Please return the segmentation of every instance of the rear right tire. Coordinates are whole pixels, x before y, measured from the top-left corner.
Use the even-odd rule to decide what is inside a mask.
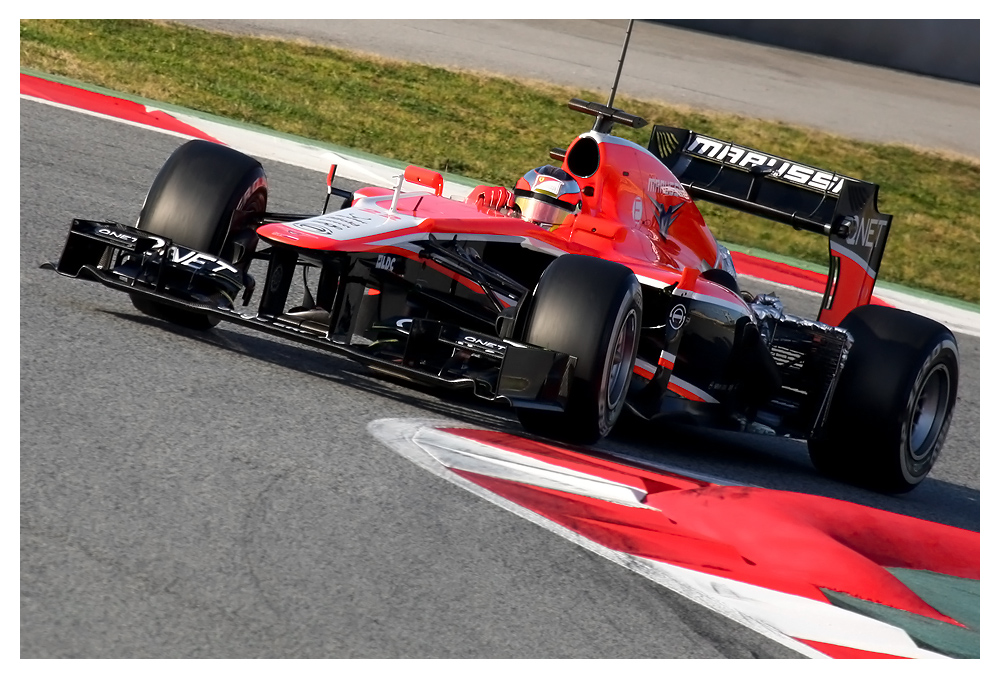
[[[840,325],[849,330],[855,341],[834,394],[824,432],[821,438],[809,441],[810,456],[815,466],[824,474],[887,493],[902,493],[912,490],[929,474],[943,446],[957,396],[959,369],[958,349],[953,333],[940,323],[912,313],[881,306],[862,306],[851,312]]]

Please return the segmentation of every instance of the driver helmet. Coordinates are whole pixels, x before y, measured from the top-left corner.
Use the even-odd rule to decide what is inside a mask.
[[[567,216],[574,213],[580,201],[580,188],[572,176],[565,170],[548,165],[544,165],[528,172],[518,180],[514,189],[515,204],[522,217],[540,225],[549,226],[560,226]]]

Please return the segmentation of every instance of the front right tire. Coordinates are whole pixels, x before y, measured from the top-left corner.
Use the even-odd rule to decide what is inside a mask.
[[[551,350],[567,353],[578,358],[569,387],[567,403],[563,412],[524,408],[517,409],[518,418],[528,432],[568,443],[593,444],[609,433],[624,408],[636,356],[642,320],[642,296],[641,287],[634,273],[625,266],[593,257],[567,254],[555,259],[543,273],[525,310],[527,314],[519,340]]]

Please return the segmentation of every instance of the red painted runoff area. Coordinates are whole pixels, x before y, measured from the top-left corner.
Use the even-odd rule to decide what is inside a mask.
[[[642,504],[630,505],[461,470],[453,471],[486,489],[547,518],[607,548],[821,602],[828,602],[824,589],[907,612],[950,625],[965,626],[932,607],[888,571],[886,567],[921,570],[968,579],[980,580],[979,533],[833,499],[791,492],[740,486],[723,486],[630,466],[492,430],[440,429],[444,432],[646,491]]]
[[[761,279],[820,294],[824,293],[827,281],[827,274],[799,268],[786,264],[731,250],[734,265],[739,274]],[[893,305],[873,295],[870,301],[872,305],[889,306]]]
[[[80,109],[152,127],[211,141],[217,140],[194,127],[179,121],[165,112],[156,110],[147,110],[146,106],[135,102],[47,80],[22,73],[20,77],[20,93],[26,95]]]
[[[799,638],[794,639],[813,648],[823,653],[832,658],[839,659],[894,659],[907,658],[890,654],[867,651],[851,647],[847,647]]]

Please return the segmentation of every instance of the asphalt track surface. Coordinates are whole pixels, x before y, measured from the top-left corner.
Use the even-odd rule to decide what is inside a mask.
[[[20,106],[20,366],[21,657],[574,658],[703,658],[798,657],[796,653],[440,480],[372,439],[365,426],[382,418],[445,418],[461,423],[517,431],[510,410],[405,387],[331,355],[224,324],[206,334],[173,327],[137,313],[123,294],[37,268],[59,256],[71,217],[104,218],[134,224],[145,192],[165,158],[182,139],[22,99]],[[681,430],[636,429],[604,441],[600,448],[749,484],[829,496],[979,531],[979,340],[960,335],[962,384],[948,445],[930,478],[909,496],[887,497],[826,480],[815,473],[800,442]],[[325,195],[322,174],[268,162],[273,210],[318,211]],[[804,312],[810,298],[785,296],[792,312]]]
[[[753,43],[650,22],[636,21],[621,76],[618,94],[790,123],[869,141],[899,143],[980,158],[980,88],[975,85],[944,80]],[[627,20],[463,20],[459,19],[299,20],[253,20],[193,20],[184,22],[210,29],[301,40],[409,61],[502,74],[596,91],[605,102],[617,71]]]

